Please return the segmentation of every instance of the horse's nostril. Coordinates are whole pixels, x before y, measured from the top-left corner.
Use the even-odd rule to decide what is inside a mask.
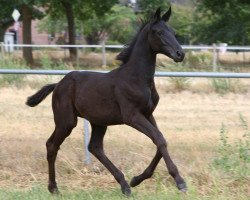
[[[179,51],[176,51],[176,54],[179,59],[182,55],[183,54]]]

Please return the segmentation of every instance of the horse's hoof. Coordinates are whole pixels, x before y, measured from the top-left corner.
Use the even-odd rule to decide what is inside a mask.
[[[56,195],[60,194],[59,190],[58,190],[57,186],[51,185],[50,186],[49,184],[48,189],[51,194],[55,194]]]
[[[182,192],[185,193],[187,192],[187,187],[185,182],[179,184],[177,184],[177,188]]]
[[[131,195],[131,189],[128,187],[124,188],[122,188],[122,192],[125,196],[130,197]]]
[[[138,185],[138,183],[139,185],[138,180],[136,176],[134,176],[131,181],[130,184],[131,187],[134,187]]]

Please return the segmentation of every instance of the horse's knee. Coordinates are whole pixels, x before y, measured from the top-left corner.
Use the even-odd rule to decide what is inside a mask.
[[[159,150],[163,148],[166,148],[167,146],[167,142],[163,136],[156,138],[154,141],[155,144]]]

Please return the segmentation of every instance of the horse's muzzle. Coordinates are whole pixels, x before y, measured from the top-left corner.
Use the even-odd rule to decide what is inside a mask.
[[[175,54],[174,60],[175,62],[179,62],[183,61],[183,60],[185,56],[185,52],[182,50],[177,50]]]

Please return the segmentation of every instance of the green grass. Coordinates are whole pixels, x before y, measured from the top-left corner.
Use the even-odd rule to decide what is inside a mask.
[[[184,194],[178,191],[173,185],[169,186],[170,185],[166,186],[161,183],[157,184],[157,185],[154,189],[148,188],[142,185],[137,188],[132,188],[132,194],[129,198],[123,195],[118,188],[112,189],[76,189],[72,190],[66,187],[61,187],[61,193],[58,195],[54,195],[50,194],[44,186],[37,185],[32,188],[28,189],[9,189],[11,188],[4,189],[0,189],[0,200],[12,200],[16,199],[29,200],[57,200],[61,199],[66,200],[66,199],[75,200],[81,199],[82,200],[112,200],[121,199],[150,200],[164,200],[162,199],[177,200],[183,199],[186,200],[214,200],[212,199],[221,200],[230,200],[234,199],[241,200],[247,200],[248,198],[247,194],[243,192],[244,191],[235,193],[229,191],[226,186],[218,185],[218,187],[210,188],[210,194],[204,194],[196,187],[192,183],[192,181],[188,181],[189,188],[188,192]]]
[[[249,128],[247,122],[244,117],[240,114],[240,125],[243,130],[243,132],[242,137],[237,140],[233,142],[229,142],[228,133],[228,132],[224,124],[222,124],[220,132],[220,145],[218,151],[218,156],[214,161],[213,165],[217,168],[228,174],[232,178],[236,180],[243,180],[248,177],[250,177],[250,133]]]

